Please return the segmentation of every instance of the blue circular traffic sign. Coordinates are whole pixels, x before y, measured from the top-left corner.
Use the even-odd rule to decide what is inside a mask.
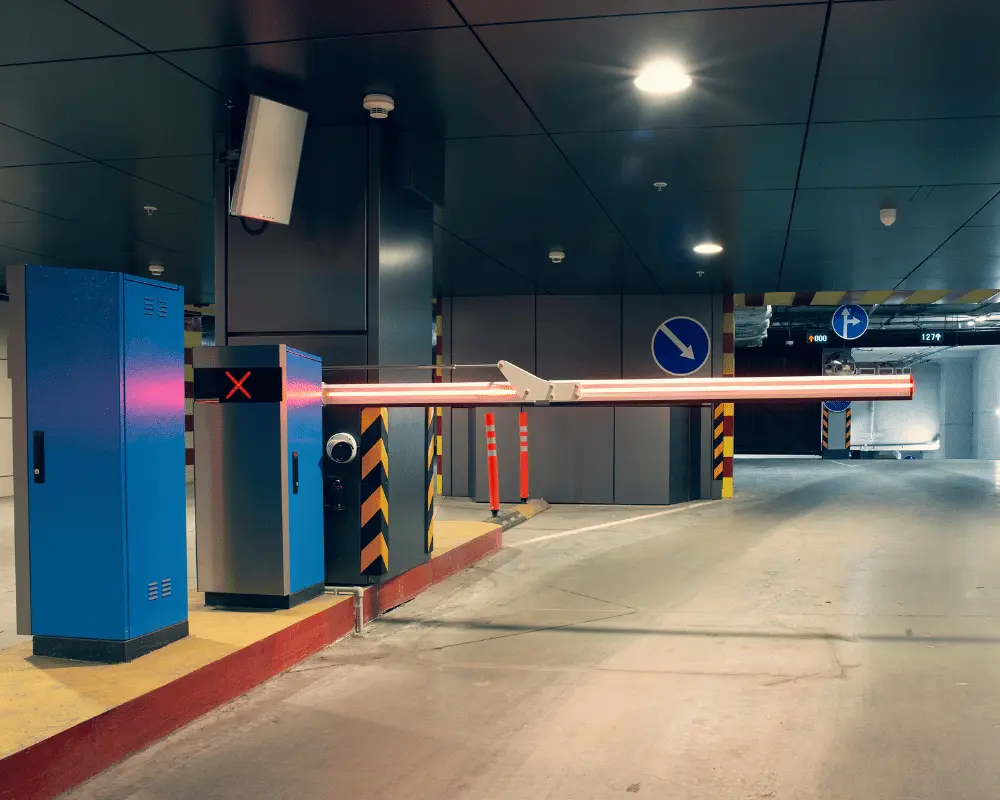
[[[841,338],[847,340],[857,339],[867,331],[869,323],[868,313],[860,305],[852,304],[846,304],[837,308],[833,315],[832,322],[833,331]]]
[[[823,406],[830,412],[837,413],[846,411],[851,405],[851,401],[846,401],[842,400],[840,401],[824,401]]]
[[[711,348],[710,337],[705,327],[699,322],[689,317],[674,317],[662,323],[654,332],[651,344],[653,359],[663,371],[674,376],[687,376],[697,371],[707,362]]]

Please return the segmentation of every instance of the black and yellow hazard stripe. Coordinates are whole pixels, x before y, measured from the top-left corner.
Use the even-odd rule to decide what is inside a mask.
[[[722,498],[730,498],[734,497],[734,420],[735,404],[731,402],[722,403],[723,440]],[[723,295],[723,356],[722,373],[723,377],[735,377],[735,297],[731,295]]]
[[[851,437],[852,415],[852,411],[850,407],[847,407],[845,414],[845,449],[850,451],[851,447]]]
[[[748,293],[735,295],[735,306],[752,308],[768,306],[789,307],[812,306],[838,306],[844,303],[854,303],[864,305],[916,305],[949,304],[964,305],[985,303],[997,295],[1000,291],[996,288],[971,290],[899,290],[788,292]]]
[[[713,419],[713,480],[721,480],[723,476],[724,464],[724,418],[725,404],[719,403],[714,406]]]
[[[829,449],[829,413],[825,405],[822,408],[822,429],[821,442],[823,451]]]
[[[434,407],[427,407],[426,412],[426,424],[425,437],[426,459],[425,475],[426,497],[426,504],[425,527],[426,532],[425,547],[425,552],[429,553],[433,551],[434,541],[434,500],[436,485],[435,479],[436,469],[436,443],[437,439],[436,432],[436,413]]]
[[[360,568],[363,575],[381,575],[387,573],[389,556],[389,502],[388,467],[388,413],[386,408],[364,408],[361,413],[361,449],[362,453],[361,476],[361,540]]]

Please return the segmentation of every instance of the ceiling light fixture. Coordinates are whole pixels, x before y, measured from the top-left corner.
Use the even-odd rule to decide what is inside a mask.
[[[566,255],[564,251],[558,249],[554,249],[549,252],[548,256],[551,262],[555,264],[561,264],[565,259]]]
[[[717,243],[709,242],[705,242],[697,244],[693,248],[694,252],[700,255],[715,255],[720,253],[723,251],[723,247]]]
[[[657,61],[643,68],[634,80],[635,86],[641,91],[654,94],[673,94],[685,90],[691,86],[692,82],[691,76],[677,63],[668,61]]]

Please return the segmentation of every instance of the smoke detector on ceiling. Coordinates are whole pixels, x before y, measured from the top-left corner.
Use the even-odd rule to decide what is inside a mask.
[[[897,220],[897,208],[885,207],[880,209],[879,215],[881,221],[884,226],[890,226]]]
[[[549,252],[548,256],[551,262],[555,264],[561,264],[565,259],[566,255],[564,251],[558,249],[554,249]]]
[[[164,267],[161,263],[157,262],[151,262],[148,267],[149,272],[152,276],[157,277],[161,276],[164,272]]]
[[[382,94],[370,94],[365,96],[363,103],[363,107],[369,111],[371,118],[376,119],[385,119],[395,107],[394,101],[390,96]]]

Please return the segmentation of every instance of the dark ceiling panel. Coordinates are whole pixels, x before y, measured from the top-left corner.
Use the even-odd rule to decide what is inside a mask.
[[[501,2],[494,0],[456,0],[456,5],[471,25],[536,20],[690,11],[700,11],[731,8],[802,4],[804,0],[508,0]]]
[[[1000,119],[985,119],[813,124],[809,132],[800,184],[804,188],[837,187],[924,186],[953,184],[1000,183],[1000,151],[995,144],[1000,138]]]
[[[884,207],[897,208],[897,220],[892,226],[894,230],[910,228],[943,228],[952,231],[962,226],[1000,190],[1000,185],[986,184],[967,186],[885,187],[866,189],[800,189],[796,197],[792,228],[796,230],[840,230],[844,236],[851,236],[856,228],[875,232],[884,230],[878,211]]]
[[[194,213],[206,208],[204,204],[94,162],[22,167],[0,169],[0,198],[48,214],[67,219],[85,220],[142,221],[146,216],[142,209],[147,204],[156,206],[165,213]]]
[[[954,0],[886,0],[882,2],[836,3],[832,12],[812,119],[819,121],[922,118],[991,115],[1000,114],[1000,73],[996,69],[996,32],[1000,25],[1000,3],[980,2],[962,14]]]
[[[967,227],[960,230],[950,239],[919,269],[901,285],[901,289],[932,289],[945,288],[955,291],[994,288],[1000,288],[1000,227]]]
[[[99,264],[111,254],[129,252],[137,247],[123,228],[111,229],[92,224],[85,224],[47,217],[41,217],[33,221],[20,223],[8,223],[0,225],[0,245],[27,251],[42,253],[51,258],[82,264]],[[177,254],[163,248],[153,246],[159,257]]]
[[[62,0],[5,0],[0,16],[0,65],[7,64],[96,57],[141,52],[139,47]]]
[[[76,161],[84,160],[81,157],[62,148],[48,143],[37,138],[0,124],[0,167]]]
[[[589,187],[600,197],[624,192],[646,198],[654,193],[653,182],[667,182],[666,192],[715,190],[732,191],[794,188],[805,126],[752,126],[746,127],[590,133],[555,135],[555,140]]]
[[[989,203],[967,224],[971,227],[992,226],[1000,226],[1000,197],[992,197]],[[993,189],[1000,191],[1000,186],[997,186]]]
[[[824,6],[785,6],[768,8],[645,16],[598,18],[482,27],[476,30],[548,130],[555,132],[625,130],[650,128],[805,122],[807,115],[824,16]],[[639,68],[658,58],[676,59],[691,72],[695,84],[681,95],[655,96],[637,91],[632,82]]]
[[[923,228],[915,229],[881,227],[881,230],[799,230],[790,232],[779,291],[887,290],[893,288],[953,232],[948,229]]]
[[[446,0],[365,0],[361,2],[345,2],[341,0],[175,0],[169,2],[123,2],[119,0],[73,0],[81,7],[152,51],[245,44],[460,25],[461,20]]]
[[[482,296],[530,294],[535,293],[535,284],[531,281],[482,253],[442,228],[435,226],[433,249],[435,291],[441,296]]]
[[[213,198],[213,159],[211,155],[188,156],[142,159],[116,160],[107,162],[109,166],[201,201],[211,205]]]
[[[669,187],[662,192],[651,191],[642,196],[600,197],[619,228],[644,261],[654,269],[659,284],[667,291],[679,291],[705,281],[730,282],[741,287],[738,291],[770,291],[776,286],[792,199],[792,190],[751,192],[688,192],[670,191]],[[693,246],[702,242],[715,242],[725,247],[723,253],[709,257],[693,253]],[[696,274],[699,270],[706,274],[700,279]]]
[[[146,55],[0,68],[0,122],[93,158],[130,158],[211,153],[211,133],[224,108],[221,96],[152,55]]]
[[[278,44],[172,54],[166,58],[238,101],[255,91],[295,105],[310,112],[313,125],[359,124],[367,119],[361,100],[370,91],[391,94],[397,104],[391,120],[404,127],[452,137],[533,133],[539,128],[505,79],[468,29],[463,28],[317,41]]]
[[[445,206],[436,213],[440,225],[491,256],[540,284],[541,290],[551,290],[546,280],[551,279],[565,286],[565,275],[574,275],[582,286],[609,281],[618,282],[626,266],[622,259],[621,240],[610,221],[547,136],[452,140],[447,144]],[[547,254],[553,247],[566,251],[566,261],[553,272]]]
[[[6,202],[0,201],[0,224],[12,222],[27,222],[32,221],[44,216],[38,212],[16,205]]]

